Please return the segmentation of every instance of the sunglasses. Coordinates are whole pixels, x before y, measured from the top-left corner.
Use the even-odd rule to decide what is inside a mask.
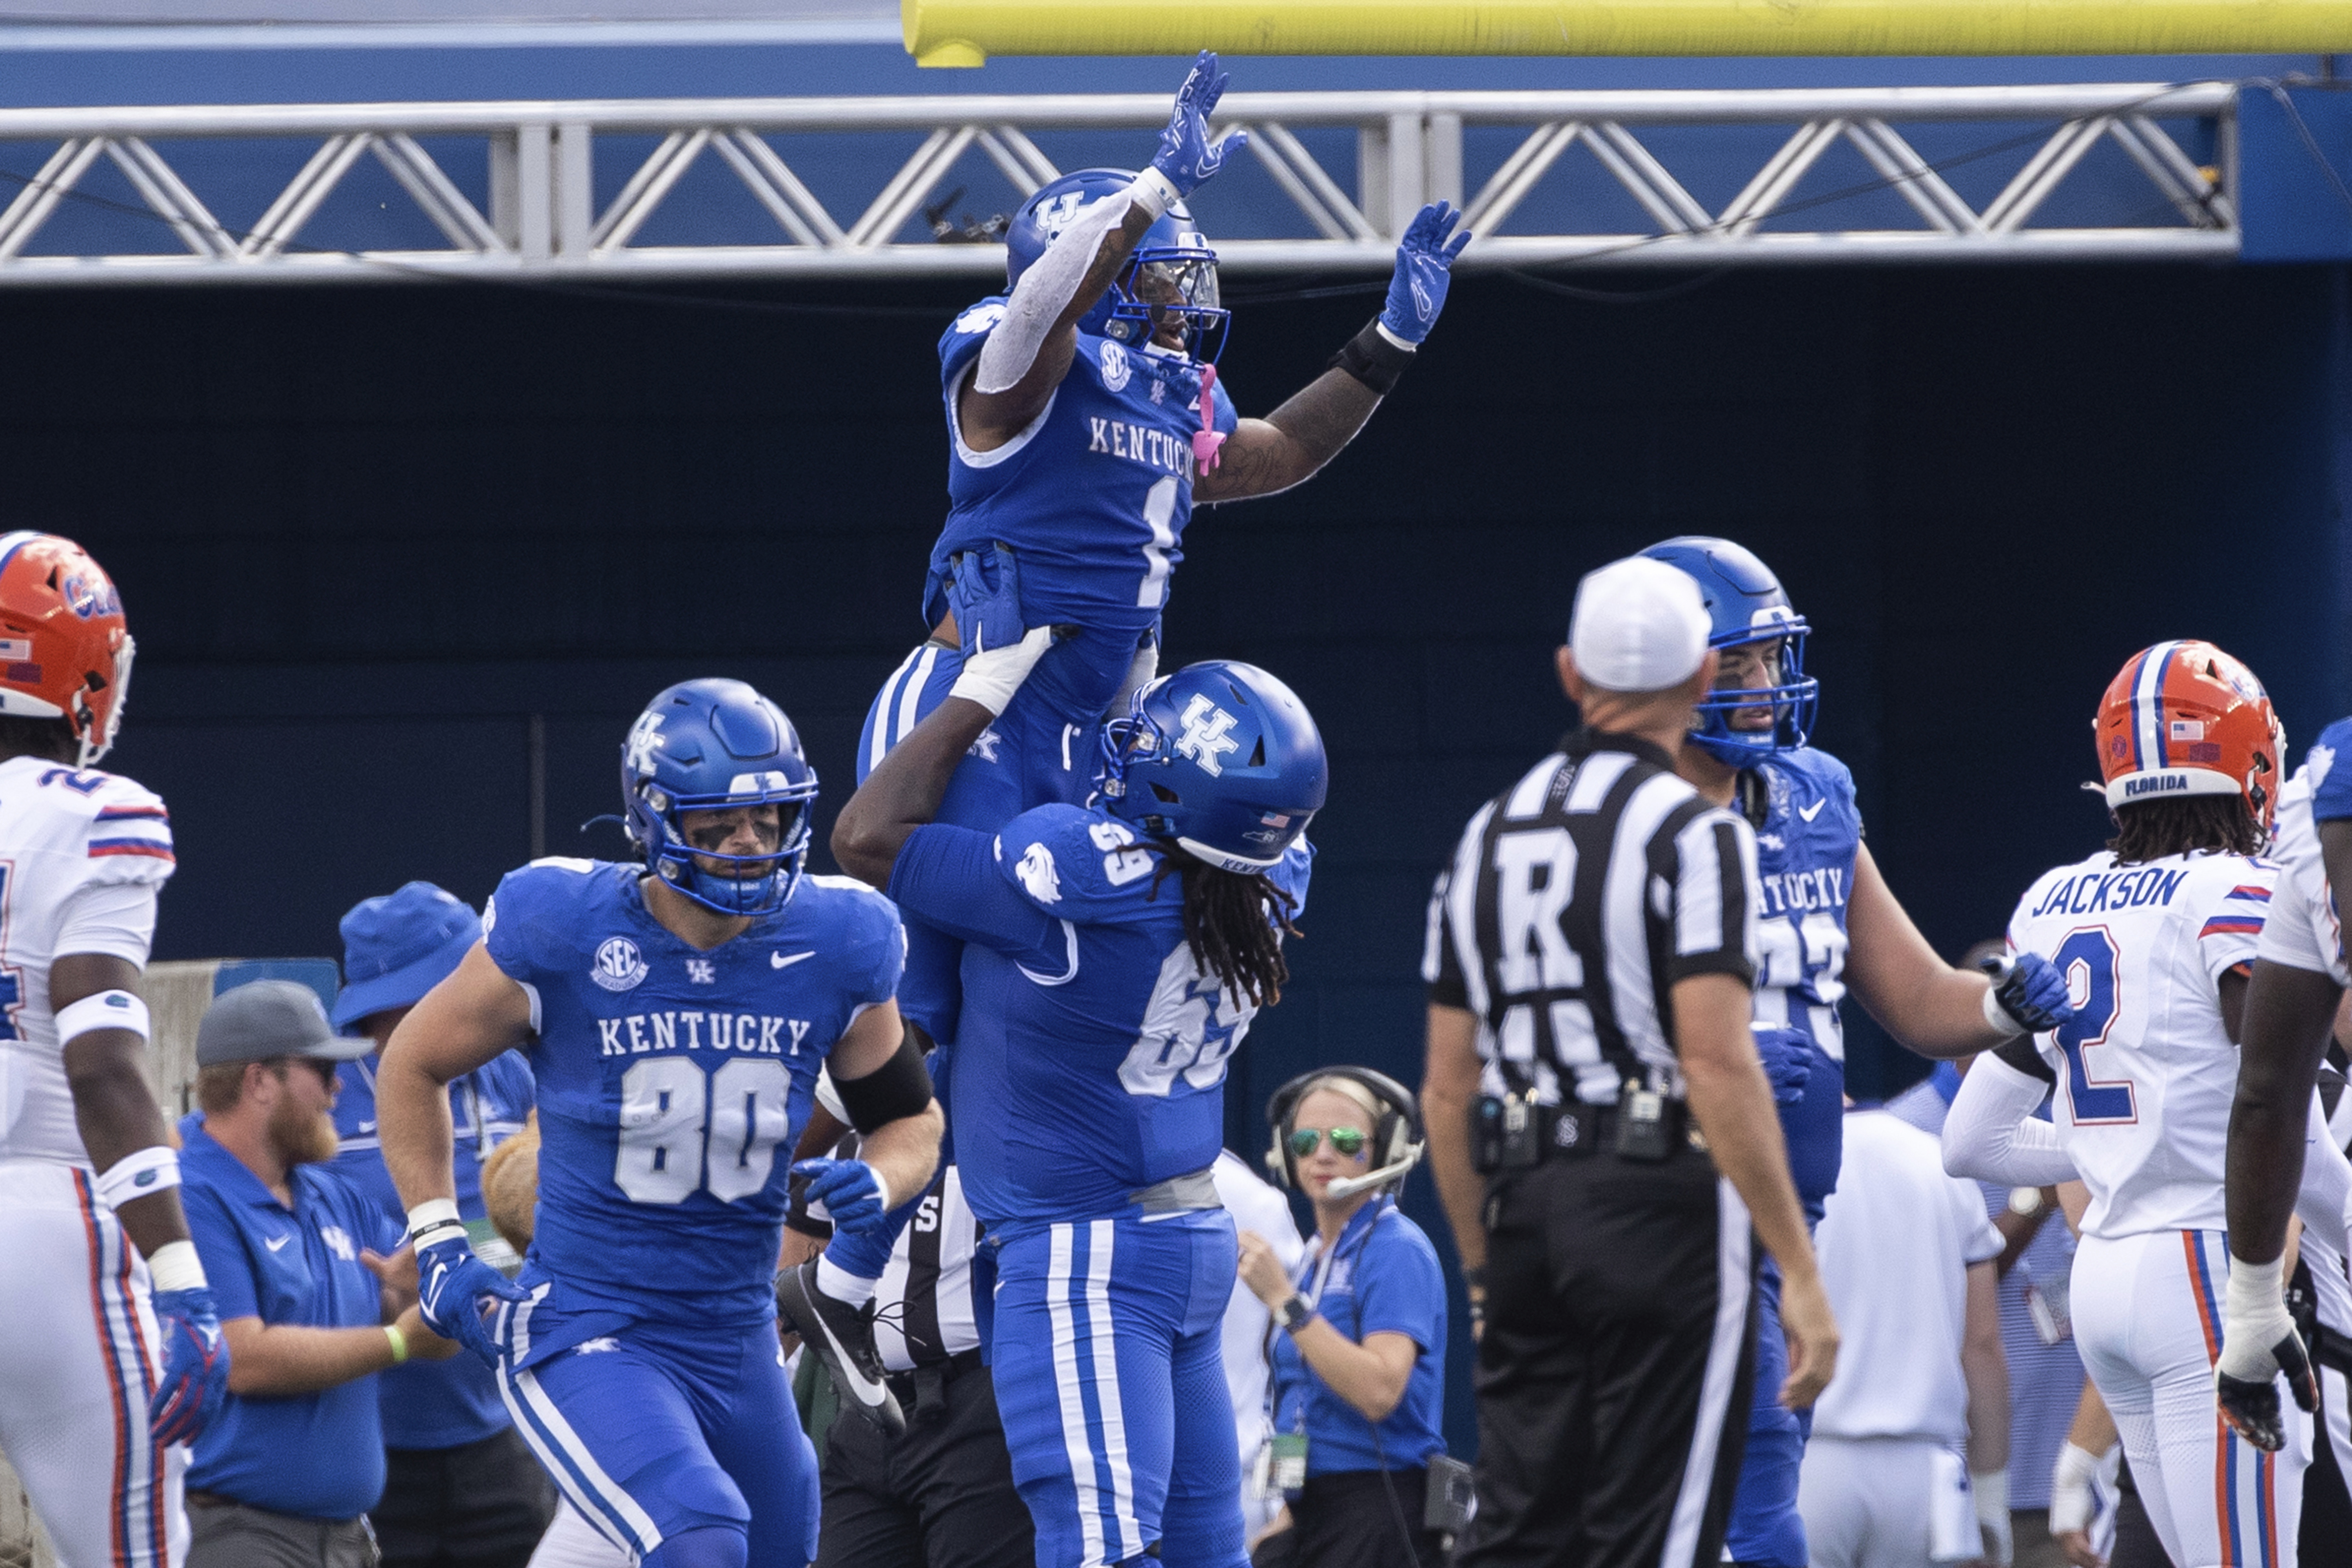
[[[325,1059],[290,1056],[278,1060],[278,1074],[282,1079],[289,1069],[298,1066],[308,1069],[320,1079],[324,1087],[333,1088],[338,1081],[338,1062]]]
[[[1290,1152],[1295,1157],[1303,1158],[1312,1155],[1327,1135],[1335,1153],[1352,1159],[1360,1156],[1368,1145],[1370,1134],[1359,1129],[1347,1127],[1325,1129],[1300,1127],[1291,1131],[1287,1140]]]

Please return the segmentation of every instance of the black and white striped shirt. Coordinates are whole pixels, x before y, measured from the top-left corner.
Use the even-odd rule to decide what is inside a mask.
[[[1756,967],[1758,882],[1753,830],[1732,811],[1710,806],[1675,775],[1666,752],[1632,737],[1578,729],[1508,790],[1475,814],[1432,895],[1423,970],[1431,1002],[1475,1012],[1487,1092],[1534,1091],[1539,1103],[1558,1103],[1566,1078],[1581,1102],[1613,1104],[1624,1080],[1642,1081],[1677,1099],[1684,1091],[1667,1021],[1671,986],[1690,976],[1716,971],[1752,982]]]
[[[982,1230],[965,1201],[957,1166],[945,1164],[898,1241],[876,1293],[875,1344],[888,1372],[908,1372],[919,1364],[940,1363],[980,1346],[971,1264]]]

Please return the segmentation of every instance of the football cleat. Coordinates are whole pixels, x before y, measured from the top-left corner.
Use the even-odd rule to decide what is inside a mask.
[[[817,1259],[779,1272],[775,1281],[778,1309],[787,1326],[801,1335],[804,1346],[821,1356],[844,1403],[894,1437],[904,1433],[905,1416],[887,1384],[873,1335],[874,1305],[854,1307],[824,1293],[816,1283]]]

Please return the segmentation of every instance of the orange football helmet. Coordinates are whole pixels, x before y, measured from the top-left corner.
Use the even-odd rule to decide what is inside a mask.
[[[2242,798],[2265,836],[2272,825],[2285,737],[2263,687],[2246,665],[2201,640],[2159,643],[2133,656],[2112,681],[2100,703],[2094,727],[2109,808],[2169,798],[2234,794]]]
[[[27,718],[67,718],[79,743],[78,767],[93,766],[111,746],[121,721],[135,652],[119,594],[107,573],[79,545],[61,537],[27,529],[0,534],[0,713]]]

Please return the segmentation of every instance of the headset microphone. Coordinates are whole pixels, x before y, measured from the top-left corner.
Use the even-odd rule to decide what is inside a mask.
[[[1323,1196],[1328,1200],[1344,1199],[1381,1186],[1406,1175],[1422,1156],[1424,1145],[1418,1143],[1410,1145],[1404,1158],[1356,1177],[1335,1179],[1328,1184]]]

